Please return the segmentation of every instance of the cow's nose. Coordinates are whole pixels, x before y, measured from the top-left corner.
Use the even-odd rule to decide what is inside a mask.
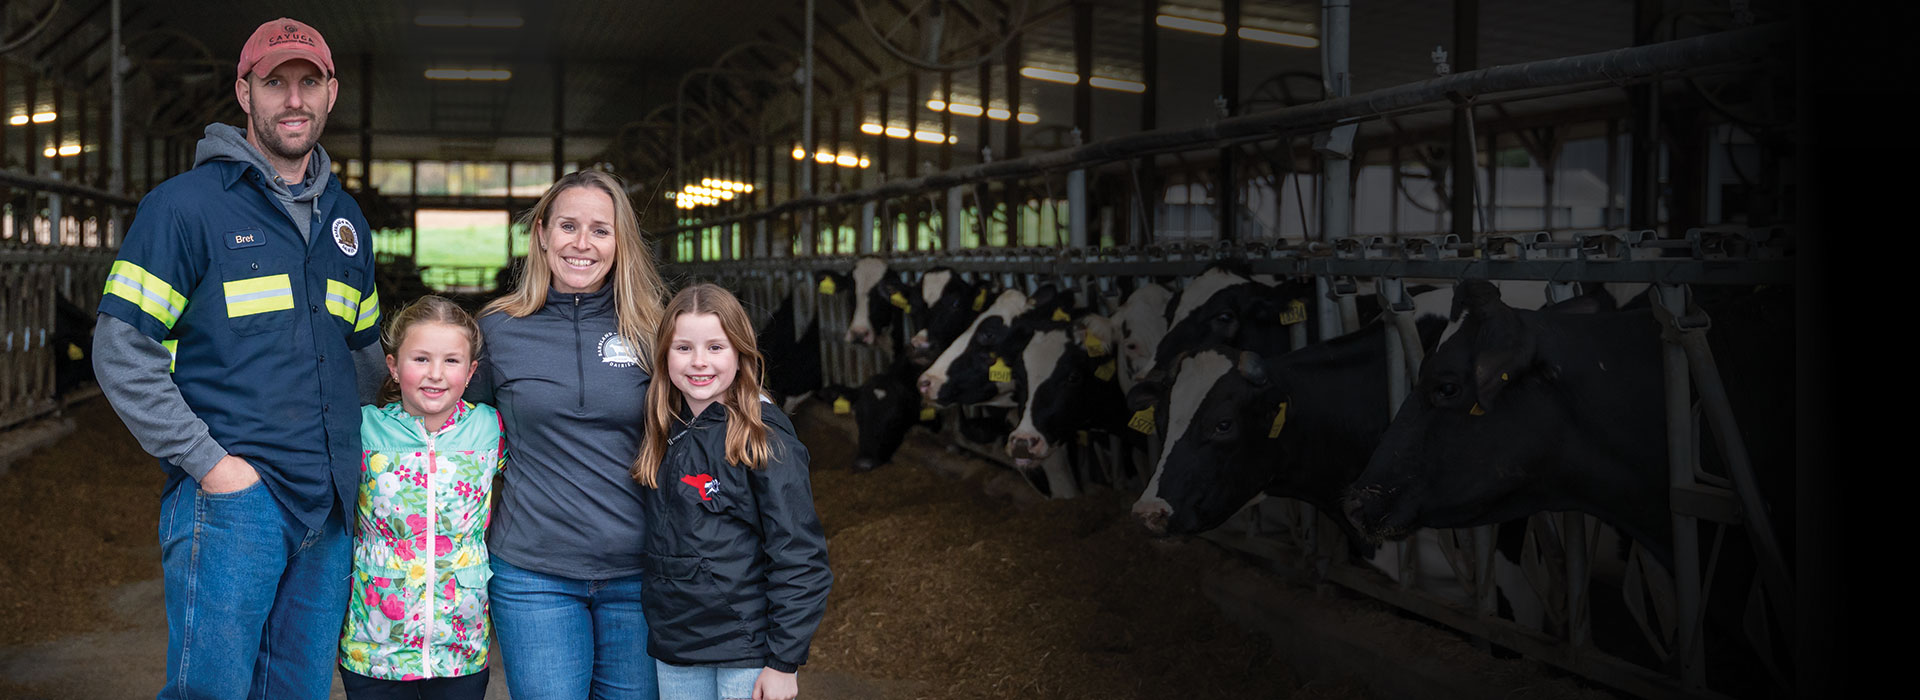
[[[1368,529],[1365,523],[1367,519],[1367,494],[1363,492],[1355,492],[1350,494],[1341,503],[1343,513],[1349,522],[1358,532],[1367,533]]]
[[[1132,511],[1133,516],[1137,519],[1154,535],[1165,535],[1167,527],[1167,523],[1170,515],[1170,509],[1162,503],[1142,501],[1136,504]]]
[[[864,457],[860,457],[855,460],[851,469],[857,473],[862,473],[871,471],[877,468],[879,464],[875,459]]]
[[[940,380],[927,376],[922,376],[918,382],[918,387],[921,394],[927,401],[935,401]]]

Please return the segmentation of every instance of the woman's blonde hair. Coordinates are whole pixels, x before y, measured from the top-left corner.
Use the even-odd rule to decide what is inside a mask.
[[[617,316],[617,331],[644,361],[652,355],[649,344],[660,321],[665,287],[651,257],[651,248],[644,243],[635,212],[617,177],[603,171],[585,170],[567,174],[558,179],[521,220],[529,232],[526,263],[514,290],[490,303],[481,311],[482,316],[500,311],[517,318],[527,316],[541,309],[546,302],[552,279],[542,234],[558,194],[575,187],[589,187],[599,190],[611,199],[614,208],[615,252],[607,283],[612,285]]]
[[[684,314],[714,314],[737,357],[736,377],[719,398],[728,413],[725,456],[728,463],[763,469],[771,457],[767,429],[762,417],[761,380],[765,365],[757,345],[751,321],[737,299],[728,291],[713,284],[701,283],[683,289],[669,302],[654,338],[652,358],[657,369],[648,389],[641,453],[633,465],[632,475],[641,485],[658,488],[658,470],[685,399],[669,377],[664,375],[677,319]]]
[[[385,356],[396,357],[410,330],[420,324],[439,323],[458,328],[465,332],[469,340],[469,363],[477,363],[483,344],[482,335],[472,315],[449,299],[436,295],[426,295],[415,300],[400,311],[388,322],[380,337]],[[384,381],[378,396],[379,405],[385,405],[400,400],[401,391],[395,377],[390,374]]]

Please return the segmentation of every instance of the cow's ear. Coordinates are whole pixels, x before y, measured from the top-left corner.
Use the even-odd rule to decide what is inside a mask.
[[[1138,412],[1154,405],[1165,391],[1164,382],[1166,377],[1160,370],[1156,369],[1143,378],[1136,382],[1126,395],[1126,399],[1129,410]]]
[[[1264,361],[1258,353],[1247,351],[1240,351],[1237,360],[1237,370],[1252,386],[1263,387],[1268,384],[1268,376]]]
[[[1468,322],[1475,326],[1473,370],[1478,404],[1482,410],[1491,410],[1501,392],[1525,369],[1534,363],[1535,345],[1533,334],[1518,314],[1500,300],[1498,290],[1488,283],[1484,288],[1468,289],[1465,283],[1456,295],[1456,306],[1464,299],[1469,313]]]
[[[1052,284],[1044,284],[1035,291],[1033,295],[1029,298],[1029,302],[1032,308],[1039,308],[1044,307],[1053,303],[1059,294],[1057,287]]]
[[[813,392],[817,398],[830,403],[836,400],[845,399],[852,401],[858,399],[858,392],[849,386],[835,384],[823,387]]]

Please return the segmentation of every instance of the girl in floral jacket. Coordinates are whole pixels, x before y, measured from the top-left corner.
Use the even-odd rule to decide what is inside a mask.
[[[472,316],[445,298],[427,295],[398,313],[382,338],[391,375],[382,397],[386,405],[362,407],[363,462],[357,507],[351,601],[340,644],[343,686],[352,700],[390,697],[483,698],[490,633],[487,592],[490,570],[484,535],[490,515],[489,494],[503,454],[501,422],[493,407],[461,401],[482,341]]]

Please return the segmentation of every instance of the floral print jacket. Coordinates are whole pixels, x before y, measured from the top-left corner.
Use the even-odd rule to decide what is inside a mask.
[[[362,407],[363,454],[356,512],[351,600],[340,643],[341,664],[350,671],[374,678],[404,680],[465,675],[485,670],[490,640],[487,582],[491,575],[485,544],[492,482],[503,461],[502,423],[493,407],[462,402],[445,424],[432,432],[397,404]]]

